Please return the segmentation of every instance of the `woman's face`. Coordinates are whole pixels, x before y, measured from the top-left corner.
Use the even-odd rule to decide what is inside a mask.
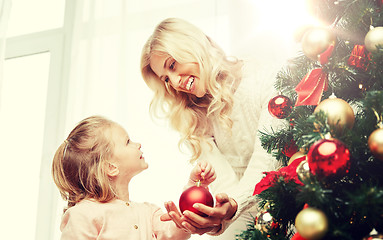
[[[192,94],[200,98],[206,94],[206,89],[205,82],[200,79],[200,71],[198,63],[178,63],[174,58],[169,55],[161,54],[157,53],[153,53],[150,59],[150,66],[153,71],[158,77],[161,81],[166,82],[177,91],[181,91],[190,94]]]

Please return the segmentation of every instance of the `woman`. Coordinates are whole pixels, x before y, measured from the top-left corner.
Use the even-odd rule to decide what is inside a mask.
[[[259,68],[253,70],[250,63],[247,67],[242,61],[232,58],[228,58],[222,49],[199,29],[193,25],[181,19],[171,18],[163,21],[157,26],[143,48],[141,59],[141,67],[142,75],[146,83],[155,93],[150,108],[153,115],[167,117],[172,125],[181,135],[180,143],[184,143],[191,148],[192,156],[191,161],[205,160],[211,163],[216,170],[217,178],[211,185],[212,192],[216,195],[216,205],[212,208],[197,203],[195,207],[209,216],[205,218],[187,211],[181,214],[173,203],[164,204],[168,211],[168,220],[172,220],[192,233],[216,235],[222,234],[219,239],[234,239],[236,234],[245,229],[247,224],[256,213],[255,199],[253,195],[254,186],[262,177],[262,172],[276,169],[275,160],[262,148],[257,134],[259,130],[265,130],[264,126],[274,124],[274,120],[268,112],[267,107],[268,101],[277,94],[273,90],[274,73],[268,74]]]

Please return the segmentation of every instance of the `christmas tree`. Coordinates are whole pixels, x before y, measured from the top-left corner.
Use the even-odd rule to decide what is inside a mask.
[[[301,54],[288,62],[278,75],[275,87],[280,93],[269,101],[269,113],[287,123],[283,129],[271,132],[261,132],[262,146],[275,156],[285,166],[278,170],[265,173],[264,177],[255,187],[254,194],[259,200],[260,211],[245,231],[238,235],[237,239],[364,239],[383,239],[383,14],[383,0],[311,0],[307,2],[312,13],[323,22],[323,26],[309,26],[296,35],[302,46]]]

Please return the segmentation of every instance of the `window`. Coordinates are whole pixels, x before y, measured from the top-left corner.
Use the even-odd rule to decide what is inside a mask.
[[[50,55],[48,52],[18,58],[14,58],[6,61],[4,67],[5,73],[1,91],[0,132],[0,159],[5,160],[2,165],[3,172],[0,176],[0,181],[4,184],[2,190],[3,196],[0,201],[0,206],[3,217],[1,221],[6,221],[0,226],[11,226],[2,230],[3,236],[12,236],[13,239],[30,239],[30,237],[35,235],[37,212],[40,178],[40,168],[41,164],[44,132],[45,113]]]
[[[0,179],[3,184],[3,196],[0,202],[2,217],[0,227],[4,237],[10,239],[54,239],[55,223],[57,204],[57,191],[51,178],[51,159],[57,144],[55,140],[59,133],[58,129],[63,129],[63,122],[60,118],[65,107],[65,85],[62,80],[64,37],[64,22],[65,4],[73,2],[62,0],[36,0],[32,1],[18,0],[12,0],[12,8],[9,16],[3,77],[0,87],[0,151],[3,169]]]
[[[63,26],[65,5],[65,0],[35,0],[31,1],[19,0],[12,0],[12,6],[10,18],[9,20],[7,36],[10,37],[44,31],[51,29],[60,28]]]

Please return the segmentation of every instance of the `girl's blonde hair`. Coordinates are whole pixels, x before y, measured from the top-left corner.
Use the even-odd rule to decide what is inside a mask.
[[[175,18],[169,18],[161,22],[155,29],[153,33],[149,38],[143,48],[141,58],[141,69],[142,75],[146,83],[154,92],[154,96],[150,105],[150,110],[153,116],[158,117],[165,117],[169,118],[171,126],[181,133],[182,137],[179,143],[179,147],[184,143],[188,143],[192,151],[192,161],[196,160],[201,154],[201,141],[211,133],[212,118],[218,119],[219,123],[231,130],[232,125],[232,121],[229,116],[232,110],[233,104],[233,97],[232,86],[236,81],[242,77],[241,72],[242,62],[234,58],[230,59],[226,56],[223,50],[199,29],[193,25],[183,20]],[[153,71],[150,66],[150,59],[153,53],[169,55],[175,59],[178,63],[189,63],[193,62],[199,64],[200,74],[200,78],[205,80],[207,89],[207,93],[204,97],[199,98],[191,94],[177,91],[160,80]]]
[[[81,121],[70,133],[66,140],[58,148],[54,156],[52,166],[52,173],[54,181],[58,188],[63,199],[68,202],[68,208],[74,205],[83,199],[87,199],[92,198],[101,202],[107,202],[115,197],[113,189],[105,169],[106,160],[112,156],[113,152],[113,147],[109,140],[108,131],[115,123],[109,120],[99,116],[92,116]]]

